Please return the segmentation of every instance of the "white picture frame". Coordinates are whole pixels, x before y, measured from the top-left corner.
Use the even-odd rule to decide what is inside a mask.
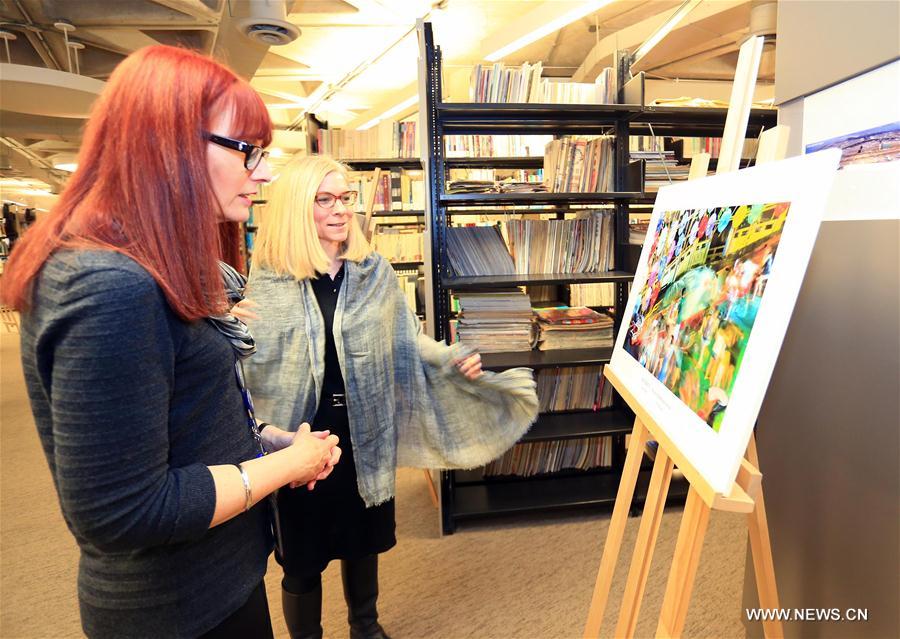
[[[627,391],[624,395],[640,405],[634,411],[649,417],[648,430],[657,438],[693,485],[704,484],[717,494],[728,495],[745,452],[784,338],[822,218],[828,194],[841,155],[836,148],[734,172],[660,188],[609,367]],[[647,366],[656,365],[639,352],[642,363],[624,344],[639,320],[654,317],[650,311],[642,315],[640,305],[646,297],[651,253],[665,211],[674,219],[681,215],[700,215],[695,211],[712,211],[730,207],[777,204],[789,203],[761,294],[754,301],[754,318],[733,376],[733,382],[718,420],[717,432],[665,384]],[[722,312],[724,301],[711,319],[719,329],[732,320],[717,318]],[[687,339],[687,332],[675,329],[655,332]],[[721,282],[726,269],[707,268]],[[745,250],[757,250],[758,242]],[[723,254],[718,264],[732,255]],[[678,301],[679,309],[689,305]]]

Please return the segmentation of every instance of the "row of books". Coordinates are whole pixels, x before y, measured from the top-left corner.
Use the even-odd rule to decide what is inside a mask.
[[[377,225],[372,238],[373,248],[390,262],[395,263],[401,263],[422,262],[424,258],[424,246],[422,229],[417,223],[408,225]]]
[[[578,470],[612,467],[613,439],[609,436],[522,443],[516,445],[501,457],[485,466],[484,473],[485,477],[498,476],[531,476],[552,473],[567,469]]]
[[[554,369],[542,369],[537,371],[536,378],[540,412],[554,412],[578,410],[597,410],[612,406],[612,386],[606,383],[603,374],[603,365],[597,366],[562,367]]]
[[[415,121],[400,122],[385,120],[366,130],[326,129],[318,129],[317,136],[319,153],[343,159],[394,158],[416,158],[420,157]]]
[[[462,157],[539,157],[543,155],[546,145],[553,139],[553,135],[444,135],[445,157],[449,158]]]
[[[511,220],[501,224],[513,260],[515,272],[525,274],[556,273],[592,273],[610,270],[615,267],[613,213],[607,210],[578,213],[579,217],[561,220],[539,220],[533,219]]]
[[[589,284],[579,284],[569,286],[569,306],[604,307],[615,307],[615,285],[612,283],[591,283]]]
[[[526,62],[521,67],[507,68],[501,63],[496,63],[491,66],[477,64],[473,69],[470,81],[470,101],[478,103],[532,103],[555,104],[614,104],[616,95],[612,68],[605,68],[593,83],[579,83],[552,78],[542,78],[543,63],[530,64]]]
[[[604,348],[613,346],[614,337],[613,333],[614,321],[610,315],[584,307],[558,307],[547,309],[538,309],[534,311],[537,320],[535,335],[538,350],[544,351],[583,348]]]
[[[447,248],[450,265],[456,276],[470,276],[557,273],[597,273],[615,269],[613,213],[607,209],[580,212],[578,218],[562,220],[511,220],[488,226],[481,223],[476,225],[452,226],[447,229]]]
[[[417,304],[416,295],[418,276],[418,269],[399,269],[394,272],[398,278],[398,282],[408,304],[413,311],[417,312]]]
[[[364,212],[367,199],[373,186],[376,190],[373,211],[379,212],[402,211],[424,211],[425,193],[424,172],[420,170],[397,170],[382,171],[378,183],[373,185],[374,173],[366,171],[354,171],[348,173],[348,185],[351,190],[357,190],[360,195],[357,201],[356,212]]]
[[[564,137],[550,142],[545,149],[544,162],[544,177],[549,192],[607,192],[613,189],[614,143],[614,136],[605,135],[592,138],[580,137]]]

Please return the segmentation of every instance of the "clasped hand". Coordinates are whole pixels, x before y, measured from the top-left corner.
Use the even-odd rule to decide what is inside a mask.
[[[342,449],[338,446],[339,438],[328,431],[312,431],[309,424],[303,422],[296,433],[289,432],[272,425],[266,426],[261,435],[265,446],[268,452],[287,449],[291,452],[294,459],[296,471],[295,477],[289,484],[292,489],[305,484],[308,490],[313,490],[317,482],[326,479],[340,459]]]

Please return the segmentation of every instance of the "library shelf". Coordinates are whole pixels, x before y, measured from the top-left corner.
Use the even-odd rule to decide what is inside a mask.
[[[360,171],[374,170],[376,168],[394,168],[415,170],[422,169],[422,162],[420,158],[366,158],[364,159],[342,159],[338,161],[348,166],[353,170]]]
[[[575,474],[558,473],[551,476],[517,477],[512,481],[503,481],[503,477],[477,483],[457,482],[453,490],[453,514],[451,524],[454,528],[457,521],[475,517],[504,513],[520,513],[581,506],[610,506],[614,504],[619,475],[605,468],[606,473],[585,471]]]
[[[526,367],[536,369],[566,366],[588,366],[608,363],[612,354],[612,347],[600,348],[563,349],[544,351],[535,350],[523,351],[513,351],[482,354],[482,368],[486,370],[501,370],[517,367]]]
[[[546,285],[630,282],[634,276],[633,272],[615,270],[591,273],[566,273],[495,275],[458,277],[452,276],[446,276],[442,278],[443,287],[456,291],[472,290],[499,289],[517,286],[533,286]]]
[[[628,411],[614,408],[606,408],[595,411],[589,410],[541,413],[526,435],[520,440],[522,443],[529,442],[569,439],[628,433],[632,430],[634,418]]]
[[[450,169],[461,168],[494,168],[517,169],[539,169],[543,168],[544,162],[544,156],[524,156],[520,157],[447,157],[445,160],[445,166]]]
[[[609,202],[619,200],[629,200],[642,197],[643,193],[622,191],[624,192],[567,193],[530,192],[520,193],[458,193],[454,194],[444,193],[439,196],[439,204],[446,206],[520,205],[557,204],[585,204]]]

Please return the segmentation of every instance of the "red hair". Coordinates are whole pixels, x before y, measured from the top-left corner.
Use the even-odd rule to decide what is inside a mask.
[[[175,312],[188,321],[223,311],[225,300],[217,260],[234,248],[224,246],[221,239],[234,234],[232,229],[218,228],[220,211],[208,174],[206,132],[217,115],[230,110],[232,117],[231,136],[267,146],[271,142],[272,124],[264,103],[248,84],[224,66],[198,53],[176,47],[152,46],[133,53],[117,66],[92,110],[78,157],[78,165],[51,213],[30,228],[12,251],[3,279],[2,300],[20,311],[30,307],[32,284],[47,259],[58,249],[98,249],[119,251],[135,260],[155,278]]]

